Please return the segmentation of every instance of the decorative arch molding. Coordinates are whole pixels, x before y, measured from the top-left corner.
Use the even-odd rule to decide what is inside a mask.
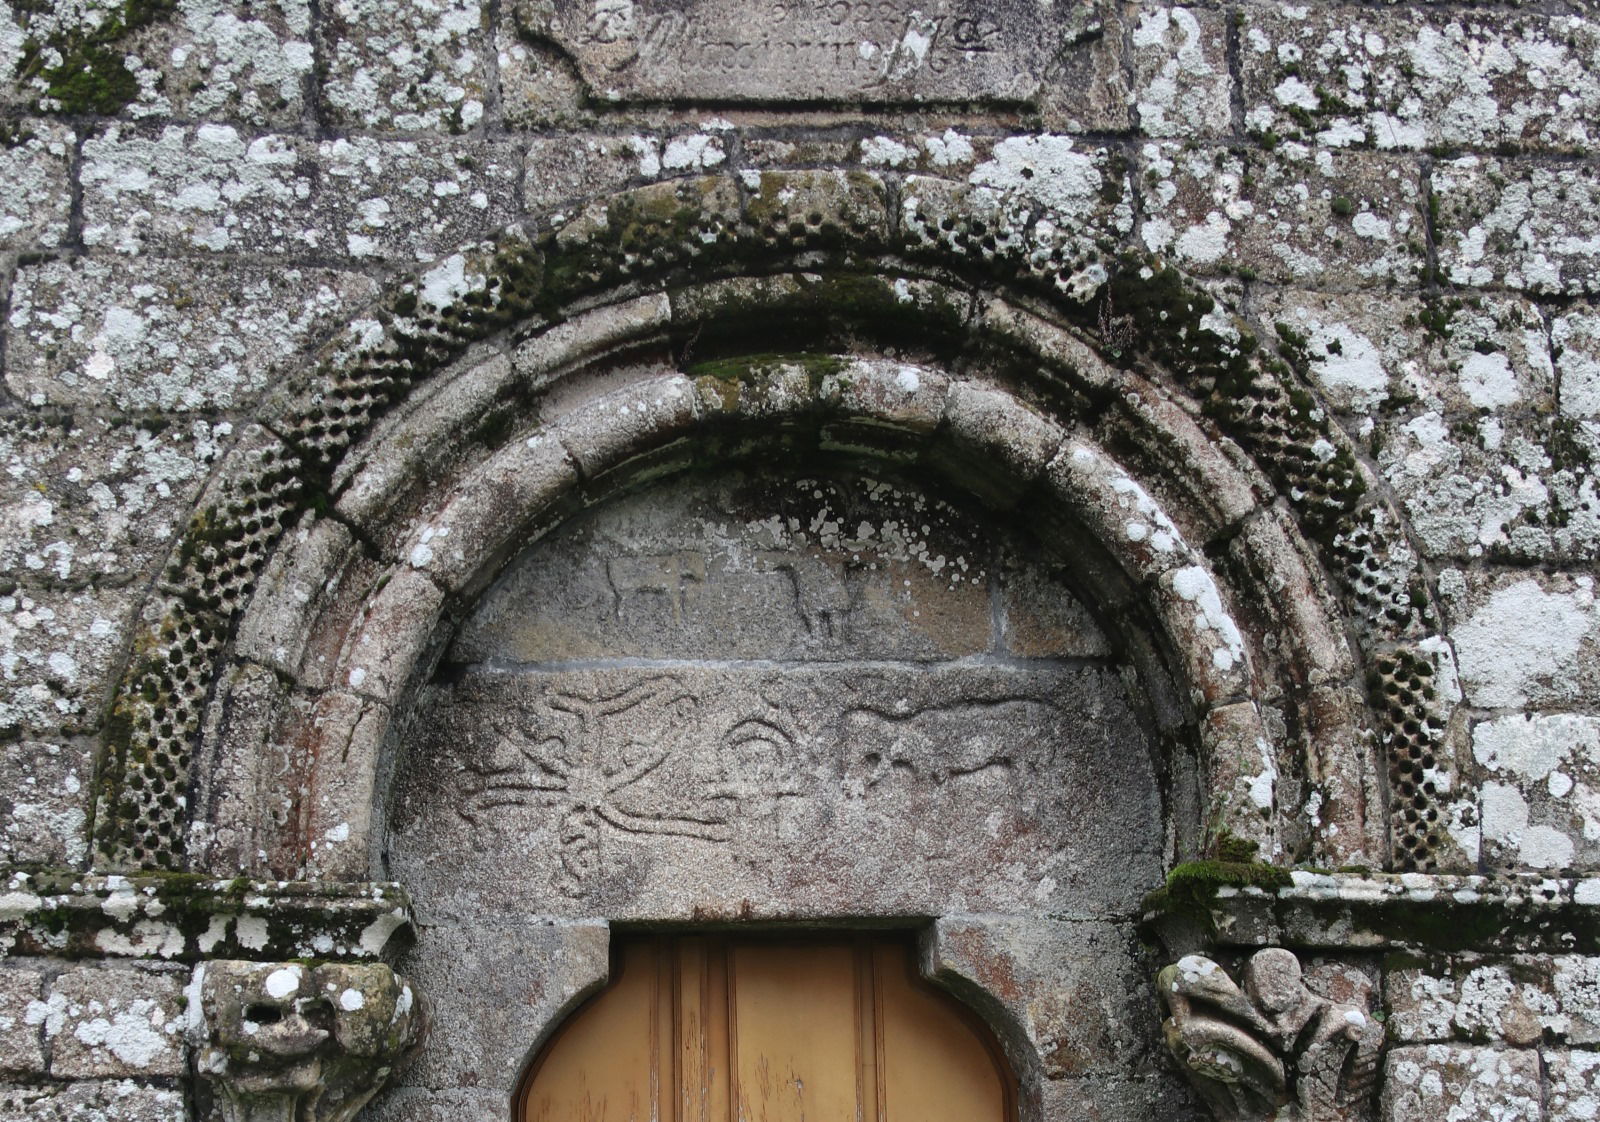
[[[554,417],[509,432],[503,444],[487,449],[472,437],[481,415],[467,401],[481,393],[500,396],[517,373],[503,357],[462,370],[461,413],[439,401],[396,424],[350,481],[349,527],[329,520],[266,572],[266,589],[336,587],[328,602],[285,612],[294,595],[261,596],[242,614],[235,664],[213,704],[193,847],[204,868],[249,868],[250,854],[265,850],[277,875],[356,880],[367,877],[386,733],[448,637],[448,618],[471,604],[504,562],[561,517],[642,476],[657,476],[784,436],[784,447],[802,455],[855,446],[921,463],[994,504],[1024,506],[1032,519],[1085,526],[1108,555],[1090,595],[1125,608],[1165,637],[1184,696],[1165,701],[1165,733],[1175,735],[1188,713],[1204,749],[1206,826],[1257,842],[1264,856],[1282,852],[1271,810],[1277,774],[1292,768],[1288,753],[1263,718],[1257,698],[1278,697],[1286,690],[1225,604],[1241,600],[1265,607],[1266,589],[1224,589],[1212,564],[1144,485],[1098,443],[1035,411],[999,385],[900,362],[847,359],[742,366],[698,377],[650,368]],[[1319,786],[1370,770],[1355,710],[1335,707],[1289,714],[1287,719],[1323,721],[1307,741],[1330,755],[1303,761]],[[1343,688],[1354,667],[1332,631],[1292,618],[1280,631],[1290,674],[1322,682],[1310,694]],[[1239,510],[1251,528],[1241,547],[1303,592],[1316,587],[1271,514]],[[274,742],[296,746],[282,790],[306,792],[304,803],[283,802],[264,818],[252,762],[271,758]],[[428,452],[463,440],[474,452],[433,496],[416,493],[438,466]],[[1342,797],[1348,831],[1359,838],[1368,792],[1357,789]],[[257,667],[297,680],[293,688],[275,691]],[[1217,479],[1244,499],[1249,485],[1231,470]],[[650,318],[638,302],[613,311],[638,324]],[[254,837],[227,840],[236,822],[254,823]],[[328,651],[313,670],[302,652]],[[1288,552],[1264,556],[1263,540]],[[358,536],[378,547],[373,557],[356,542]]]
[[[986,466],[974,486],[990,504],[1047,494],[1107,550],[1172,642],[1210,758],[1208,824],[1256,841],[1276,859],[1386,864],[1383,800],[1350,631],[1378,676],[1379,718],[1406,819],[1400,864],[1428,863],[1442,841],[1438,803],[1450,763],[1433,755],[1443,720],[1427,698],[1429,601],[1389,506],[1367,497],[1351,450],[1294,375],[1294,342],[1273,356],[1207,296],[1158,263],[1121,255],[1110,231],[1063,228],[988,189],[912,177],[800,172],[661,184],[594,202],[575,220],[533,236],[523,230],[438,264],[328,346],[306,386],[286,391],[268,424],[245,433],[210,485],[144,616],[150,623],[117,700],[96,793],[101,862],[114,867],[242,868],[362,878],[385,731],[411,673],[428,665],[438,619],[485,583],[527,529],[640,474],[670,470],[709,439],[731,454],[750,433],[849,431],[853,451]],[[1319,832],[1299,846],[1282,832],[1302,807],[1274,819],[1249,804],[1249,778],[1274,770],[1303,778],[1315,795]],[[1362,617],[1343,620],[1326,593],[1309,539],[1319,542],[1324,566],[1351,572]],[[918,354],[930,389],[895,395],[895,367],[867,358],[820,358],[835,349],[850,356]],[[451,461],[459,468],[453,508],[430,509],[417,489]],[[259,797],[304,767],[315,796],[298,805]],[[1201,625],[1188,589],[1253,618]],[[1163,552],[1125,532],[1134,512],[1178,542]],[[1230,629],[1271,640],[1223,660],[1215,640]],[[749,358],[755,338],[810,355],[793,362]],[[453,519],[447,556],[427,537],[441,513]],[[287,713],[293,738],[270,733]],[[317,672],[300,656],[320,643]]]

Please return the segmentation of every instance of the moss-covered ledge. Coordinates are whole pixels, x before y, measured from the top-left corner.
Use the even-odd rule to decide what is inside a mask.
[[[376,961],[393,953],[409,939],[413,929],[410,899],[399,885],[383,883],[314,883],[211,879],[187,875],[98,876],[59,870],[15,870],[0,874],[0,957],[22,955],[97,958],[111,957],[190,961],[212,958],[261,960]]]
[[[1299,949],[1346,950],[1425,949],[1432,952],[1450,951],[1600,953],[1600,878],[1496,877],[1409,873],[1321,872],[1219,862],[1197,862],[1174,868],[1166,886],[1147,897],[1140,924],[1148,937],[1176,957],[1210,948],[1276,946]]]

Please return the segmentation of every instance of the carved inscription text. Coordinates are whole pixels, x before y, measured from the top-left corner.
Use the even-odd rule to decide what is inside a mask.
[[[822,101],[1033,100],[1061,35],[1051,3],[973,0],[663,0],[558,0],[552,12],[530,16],[530,31],[554,41],[573,55],[596,94],[613,100]]]

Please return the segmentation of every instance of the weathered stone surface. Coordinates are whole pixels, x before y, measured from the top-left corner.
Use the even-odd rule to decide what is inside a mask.
[[[501,1112],[526,1064],[566,1015],[607,980],[609,933],[603,922],[520,919],[512,923],[475,922],[464,926],[424,924],[420,929],[416,946],[402,963],[428,999],[432,1030],[413,1063],[400,1076],[402,1101],[405,1087],[453,1089],[480,1088],[498,1095]]]
[[[10,1073],[34,1076],[43,1075],[46,1066],[42,1029],[36,1011],[45,988],[45,976],[42,971],[24,965],[0,971],[0,1070]]]
[[[1543,1118],[1541,1077],[1537,1052],[1487,1047],[1428,1046],[1393,1049],[1387,1056],[1381,1115],[1384,1122],[1404,1122],[1422,1117],[1438,1118],[1445,1122],[1470,1122],[1488,1117],[1503,1122],[1540,1122]]]
[[[87,966],[69,969],[54,980],[48,997],[38,1012],[51,1050],[51,1074],[65,1078],[93,1078],[111,1076],[176,1076],[187,1070],[181,992],[189,976],[151,970]]]
[[[1551,339],[1556,357],[1555,362],[1560,381],[1559,388],[1560,413],[1567,417],[1590,419],[1600,417],[1600,310],[1592,304],[1578,304],[1555,315],[1551,322]]]
[[[1099,670],[993,671],[734,669],[712,671],[659,665],[654,669],[470,675],[431,697],[397,801],[390,856],[396,870],[444,915],[511,913],[559,904],[564,914],[651,918],[866,914],[895,915],[972,910],[1126,911],[1159,878],[1153,780],[1114,678]],[[507,865],[501,839],[514,835],[534,858]],[[1112,784],[1131,794],[1110,802],[1092,796]],[[457,855],[446,867],[431,856],[443,849]]]
[[[66,237],[71,205],[71,191],[68,180],[73,138],[68,128],[46,120],[29,120],[9,125],[0,138],[0,181],[8,185],[0,201],[0,249],[56,248]]]
[[[611,194],[641,180],[654,179],[665,172],[680,171],[689,166],[702,169],[709,154],[716,153],[712,167],[726,160],[725,148],[704,136],[692,158],[687,148],[674,151],[674,167],[663,166],[661,138],[647,134],[628,136],[591,135],[582,137],[536,138],[529,143],[522,188],[527,207],[536,212],[554,212],[560,204],[598,195]],[[686,163],[676,163],[680,156]]]
[[[126,1080],[99,1080],[0,1088],[0,1115],[18,1122],[187,1122],[189,1116],[183,1093],[178,1090]]]
[[[1600,290],[1600,245],[1592,235],[1589,219],[1600,205],[1600,185],[1589,166],[1544,165],[1525,160],[1469,156],[1435,164],[1431,179],[1437,202],[1436,238],[1440,268],[1452,283],[1475,287],[1501,286],[1538,293],[1579,294]]]
[[[506,1095],[504,1091],[473,1088],[429,1089],[401,1085],[380,1093],[364,1110],[361,1117],[368,1122],[502,1122],[506,1111]]]
[[[1056,55],[1092,17],[1086,4],[1068,2],[979,4],[966,0],[945,0],[922,6],[901,3],[777,4],[753,7],[728,0],[696,0],[684,5],[652,0],[590,6],[568,0],[527,4],[523,27],[569,51],[595,96],[605,101],[888,102],[968,101],[1031,102],[1037,98]]]
[[[322,9],[319,29],[327,69],[321,90],[335,122],[346,127],[460,132],[477,128],[482,123],[490,85],[487,20],[490,7],[479,0],[448,0],[442,3],[391,5],[371,0],[337,0]]]
[[[145,258],[135,263],[88,257],[68,261],[52,260],[20,268],[11,290],[9,344],[6,354],[6,385],[16,396],[38,406],[115,406],[121,409],[174,411],[248,407],[263,394],[273,373],[285,374],[284,362],[377,296],[377,284],[361,274],[323,269],[271,269],[193,260]]]
[[[177,426],[158,419],[126,423],[89,416],[14,413],[0,420],[0,525],[0,569],[15,577],[70,582],[98,581],[117,586],[153,569],[166,555],[213,463],[233,434],[232,423],[198,418]]]
[[[0,751],[0,819],[6,823],[0,841],[0,860],[18,864],[78,865],[86,855],[90,780],[93,773],[94,752],[89,742],[59,738],[50,741],[22,740],[6,744]]]
[[[87,244],[129,254],[149,252],[226,251],[358,260],[372,258],[430,259],[506,225],[521,167],[515,147],[502,142],[469,145],[455,141],[342,138],[315,142],[284,134],[253,136],[226,125],[170,126],[151,132],[114,125],[83,143],[84,239]]]
[[[1033,919],[963,916],[940,919],[926,938],[932,979],[979,1006],[980,1013],[999,1027],[1003,1045],[1020,1071],[1025,1069],[1021,1058],[1037,1056],[1041,1075],[1047,1080],[1094,1075],[1134,1076],[1147,1073],[1158,1063],[1154,1050],[1159,1034],[1153,1008],[1139,987],[1150,966],[1138,952],[1130,930],[1104,923],[1063,923]]]
[[[96,729],[118,670],[129,623],[129,597],[124,590],[86,590],[75,592],[18,588],[0,598],[0,729],[49,738]]]
[[[1583,151],[1593,144],[1592,120],[1600,104],[1600,25],[1583,16],[1459,11],[1425,6],[1380,10],[1343,6],[1309,8],[1252,4],[1242,20],[1241,49],[1246,125],[1251,131],[1336,146],[1350,145],[1401,148],[1524,146],[1531,149]]]
[[[1595,1116],[1600,1094],[1600,1053],[1551,1049],[1542,1053],[1549,1075],[1546,1122],[1578,1122]]]
[[[1406,158],[1284,144],[1269,153],[1186,147],[1177,143],[1147,144],[1139,151],[1146,183],[1139,235],[1148,250],[1171,255],[1181,266],[1207,274],[1239,270],[1285,284],[1336,281],[1344,286],[1411,282],[1424,265],[1423,200],[1419,165]]]

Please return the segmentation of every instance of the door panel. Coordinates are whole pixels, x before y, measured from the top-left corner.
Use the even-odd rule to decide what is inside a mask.
[[[567,1021],[538,1059],[524,1087],[519,1117],[528,1122],[1012,1122],[1015,1084],[985,1031],[947,996],[927,987],[916,975],[909,940],[861,936],[801,942],[694,936],[620,940],[612,985]]]

